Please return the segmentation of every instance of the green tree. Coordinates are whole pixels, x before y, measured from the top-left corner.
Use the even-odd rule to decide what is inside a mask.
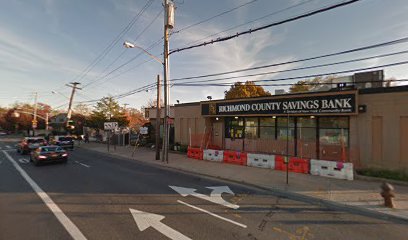
[[[86,122],[86,126],[97,129],[103,129],[104,125],[104,122],[110,121],[111,122],[117,122],[120,127],[128,126],[129,121],[126,116],[123,110],[120,106],[118,102],[111,97],[104,97],[96,104],[95,108],[90,115]]]
[[[269,96],[272,95],[261,86],[259,86],[254,83],[250,81],[246,81],[245,83],[240,82],[236,82],[228,91],[225,91],[225,99],[250,98],[249,97]]]

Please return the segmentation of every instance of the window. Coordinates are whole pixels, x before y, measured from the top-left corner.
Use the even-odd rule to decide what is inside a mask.
[[[320,138],[319,140],[320,144],[336,145],[340,145],[343,144],[348,147],[348,127],[349,129],[348,121],[348,117],[322,117],[320,118],[319,119],[319,128],[320,126],[319,133]]]
[[[316,118],[306,117],[298,117],[297,120],[297,156],[302,157],[313,158],[317,158],[316,149],[317,144],[316,143],[316,136],[317,132],[316,131],[317,122]]]
[[[260,134],[259,134],[261,139],[275,139],[275,135],[276,131],[275,130],[276,122],[276,118],[270,117],[262,117],[264,118],[260,118]]]
[[[288,126],[288,118],[286,117],[281,117],[277,118],[277,136],[278,140],[285,140],[289,139],[290,140],[294,140],[294,126],[295,126],[294,122],[294,118],[292,117],[289,118],[289,129]]]
[[[320,117],[319,120],[319,158],[326,160],[346,161],[348,158],[348,149],[349,145],[348,141],[349,137],[349,117]]]
[[[258,118],[246,118],[245,121],[245,138],[248,139],[256,139],[258,136]]]
[[[226,118],[226,130],[225,134],[226,138],[235,138],[233,139],[239,138],[243,138],[244,134],[244,119],[242,118]]]

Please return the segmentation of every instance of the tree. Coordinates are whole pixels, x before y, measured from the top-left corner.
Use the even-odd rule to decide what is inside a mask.
[[[110,121],[111,122],[118,122],[118,125],[121,127],[127,126],[129,122],[123,110],[120,106],[118,102],[111,97],[104,97],[97,103],[95,109],[94,109],[85,124],[89,127],[97,129],[103,129],[104,125],[104,122]],[[109,118],[110,115],[110,120]]]
[[[236,82],[228,91],[225,91],[225,99],[232,99],[243,98],[254,97],[265,96],[269,96],[271,95],[267,90],[266,92],[262,86],[258,86],[254,83],[250,81],[246,81],[245,83],[240,82]]]
[[[336,76],[332,75],[329,76],[323,77],[321,77],[321,76],[313,78],[314,79],[301,80],[294,84],[289,88],[289,92],[292,93],[294,93],[307,92],[317,88],[322,87],[326,85],[325,83],[331,83],[334,78],[335,80]]]
[[[80,114],[86,116],[90,115],[91,111],[87,105],[85,104],[80,104],[82,103],[78,104],[74,107],[73,112],[77,114]]]
[[[140,127],[144,125],[147,121],[144,117],[144,115],[141,110],[131,108],[127,110],[127,115],[129,122],[129,127],[132,129],[138,130]]]

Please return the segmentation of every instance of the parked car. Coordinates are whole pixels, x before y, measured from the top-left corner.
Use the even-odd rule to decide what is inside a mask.
[[[30,161],[34,163],[37,166],[43,163],[52,162],[61,162],[66,163],[68,160],[68,153],[62,147],[54,145],[49,145],[47,146],[42,146],[31,152],[30,159]]]
[[[5,131],[0,131],[0,136],[8,135],[9,134]]]
[[[42,146],[43,146],[47,145],[47,141],[42,137],[25,137],[17,146],[17,152],[23,154],[29,153],[34,150]]]
[[[69,149],[73,150],[74,148],[74,138],[71,136],[54,136],[50,142],[51,144],[59,146],[65,149]]]

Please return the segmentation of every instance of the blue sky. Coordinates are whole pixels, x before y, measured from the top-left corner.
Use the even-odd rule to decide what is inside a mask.
[[[105,48],[146,4],[148,0],[15,0],[11,1],[1,0],[0,15],[0,106],[7,106],[17,101],[22,102],[33,101],[33,92],[38,92],[40,101],[65,110],[70,89],[64,85],[74,80]],[[239,37],[229,41],[172,54],[170,60],[170,79],[175,78],[222,72],[325,54],[392,40],[408,36],[408,2],[404,0],[362,0],[354,4],[300,20]],[[162,74],[162,66],[143,54],[119,70],[115,69],[140,53],[138,49],[124,49],[122,43],[126,40],[136,40],[137,44],[146,48],[163,36],[162,0],[154,0],[135,24],[113,47],[111,51],[80,80],[83,86],[89,84],[75,96],[75,102],[85,101],[126,92],[154,82],[157,74]],[[264,25],[328,5],[340,2],[343,0],[209,0],[205,1],[189,0],[176,0],[175,31],[243,4],[251,2],[243,7],[171,36],[170,49],[182,47],[208,36],[297,4],[303,4],[216,36],[220,37]],[[396,56],[310,70],[295,71],[258,77],[236,79],[241,81],[290,77],[368,67],[407,60],[407,53]],[[205,100],[209,94],[215,99],[222,98],[227,87],[175,87],[171,88],[171,103]],[[288,69],[364,57],[408,49],[407,43],[352,54],[260,70],[258,72]],[[132,107],[139,108],[155,97],[155,91],[143,92],[119,100],[121,104],[128,103]],[[408,78],[405,65],[384,69],[386,77]],[[160,58],[163,46],[158,44],[149,51]],[[142,35],[142,30],[154,20],[158,17]],[[273,93],[274,87],[265,87]]]

